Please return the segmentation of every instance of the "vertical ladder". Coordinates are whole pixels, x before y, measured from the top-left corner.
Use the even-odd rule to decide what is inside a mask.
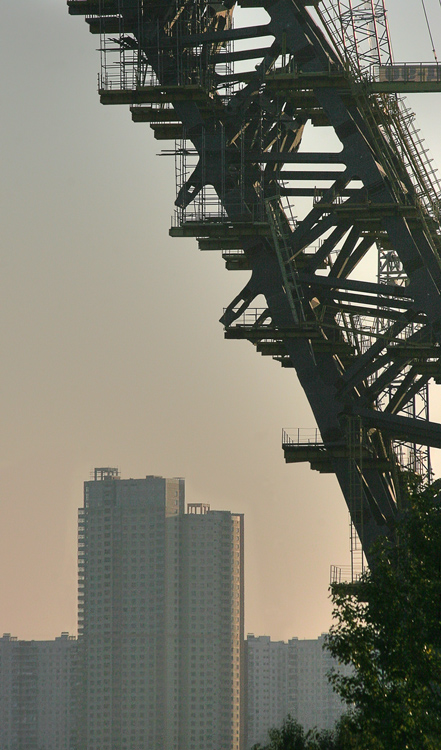
[[[349,498],[350,526],[351,578],[352,582],[356,581],[365,570],[365,560],[362,546],[364,513],[363,511],[363,428],[361,419],[357,417],[349,417],[348,422],[349,466],[349,485],[350,489]]]

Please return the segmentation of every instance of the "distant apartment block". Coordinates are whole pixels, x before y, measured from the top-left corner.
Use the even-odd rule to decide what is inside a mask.
[[[167,522],[167,630],[167,678],[165,750],[240,750],[244,747],[243,676],[244,631],[243,562],[243,517],[226,511],[211,511],[208,505],[189,504],[188,513]]]
[[[322,729],[331,729],[342,715],[346,708],[328,681],[327,675],[332,668],[342,670],[324,647],[325,635],[313,640],[301,640],[294,638],[287,642],[274,642],[267,636],[248,635],[246,645],[248,681],[248,723],[247,746],[248,750],[258,743],[264,744],[268,738],[268,730],[273,727],[280,727],[286,717],[290,715],[300,723],[306,730],[315,727]]]
[[[184,480],[149,476],[144,479],[120,479],[116,468],[95,469],[94,480],[85,483],[84,507],[79,511],[79,637],[82,668],[81,746],[91,750],[238,750],[244,749],[243,682],[243,517],[224,511],[213,511],[203,504],[191,505],[185,514]]]
[[[333,669],[348,674],[348,668],[340,665],[324,647],[326,635],[322,634],[319,638],[308,640],[291,639],[288,643],[290,682],[292,694],[292,704],[296,710],[292,714],[307,730],[316,726],[320,729],[332,729],[347,708],[338,695],[333,689],[327,678],[328,673]]]
[[[164,684],[165,680],[165,519],[184,512],[184,485],[182,480],[168,480],[158,477],[135,480],[120,480],[116,469],[95,469],[94,480],[84,483],[84,506],[79,512],[79,619],[78,626],[83,682],[80,726],[82,731],[81,744],[88,750],[125,750],[129,748],[159,750],[165,730]]]
[[[22,641],[6,633],[0,640],[0,750],[76,750],[75,702],[77,671],[77,639],[67,633],[64,633],[53,641]]]
[[[289,684],[288,649],[286,643],[282,641],[274,642],[267,636],[256,637],[248,634],[246,646],[248,679],[247,701],[248,705],[247,732],[248,738],[247,747],[251,747],[259,742],[263,744],[268,738],[268,730],[273,727],[280,727],[285,719],[292,710],[290,699]]]

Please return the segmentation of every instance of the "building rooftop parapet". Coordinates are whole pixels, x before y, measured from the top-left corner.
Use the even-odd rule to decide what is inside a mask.
[[[120,479],[121,475],[118,467],[96,467],[91,474],[91,478],[95,481],[102,481],[108,479]],[[165,479],[161,475],[149,474],[144,478],[149,479]],[[143,480],[136,479],[131,477],[125,481],[137,482]],[[176,481],[184,481],[184,477],[172,477]]]
[[[204,515],[210,511],[210,505],[203,503],[189,503],[187,506],[187,514],[192,515]]]
[[[94,481],[102,481],[108,479],[120,479],[120,474],[118,468],[114,467],[100,467],[94,469]]]

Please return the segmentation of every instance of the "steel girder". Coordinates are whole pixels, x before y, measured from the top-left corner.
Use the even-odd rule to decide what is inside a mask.
[[[202,247],[234,248],[237,256],[226,254],[227,267],[251,269],[250,280],[226,309],[222,318],[227,338],[246,338],[286,366],[294,368],[314,413],[323,443],[316,446],[336,474],[367,557],[377,535],[392,533],[400,502],[400,467],[393,448],[397,440],[441,448],[441,425],[409,417],[403,410],[424,382],[441,378],[441,279],[439,223],[419,199],[399,151],[389,134],[395,99],[373,94],[351,75],[314,18],[300,0],[261,0],[270,20],[267,25],[232,28],[232,2],[203,2],[199,0],[68,0],[70,13],[87,15],[91,31],[111,38],[122,59],[120,85],[108,84],[105,70],[100,82],[102,102],[131,102],[134,119],[162,123],[163,134],[183,134],[182,154],[190,148],[198,159],[192,172],[181,176],[176,204],[179,221],[172,234],[197,236]],[[403,286],[380,284],[356,277],[357,268],[378,245],[398,254],[406,278]],[[300,151],[306,123],[331,126],[341,144],[341,151],[312,153]],[[213,187],[220,207],[215,218],[206,211],[191,213],[209,185]],[[302,220],[292,221],[287,212],[287,198],[313,199]],[[268,307],[247,324],[251,303],[262,294]],[[226,69],[230,63],[253,61],[250,71],[235,73]],[[123,65],[128,52],[136,74],[128,84]],[[388,399],[383,396],[401,373],[400,387]],[[227,49],[227,44],[246,41],[249,48]],[[287,461],[294,445],[285,445]],[[331,183],[316,189],[317,181]]]

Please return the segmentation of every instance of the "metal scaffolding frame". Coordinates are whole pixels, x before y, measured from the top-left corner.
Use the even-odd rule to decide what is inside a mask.
[[[354,571],[359,539],[368,560],[374,539],[393,530],[400,503],[400,470],[410,467],[401,450],[402,444],[422,447],[441,447],[441,426],[429,421],[426,387],[429,379],[441,380],[441,236],[439,220],[439,188],[432,165],[411,117],[398,98],[410,81],[387,81],[387,93],[372,78],[373,65],[391,65],[387,18],[383,0],[327,0],[310,13],[304,0],[260,1],[270,18],[267,24],[234,29],[229,3],[210,3],[199,0],[171,0],[157,4],[131,0],[67,0],[72,13],[85,13],[91,29],[118,55],[120,88],[106,85],[110,76],[105,63],[100,88],[101,102],[130,104],[133,120],[149,122],[157,138],[173,140],[177,169],[177,198],[171,236],[196,236],[201,249],[220,249],[229,269],[249,269],[252,275],[221,316],[227,338],[246,338],[262,353],[295,370],[316,418],[322,443],[302,452],[290,443],[284,444],[286,461],[308,460],[315,469],[335,472],[349,509],[354,530],[352,553]],[[309,153],[301,147],[305,127],[333,127],[342,151]],[[380,277],[367,281],[357,270],[380,248]],[[251,315],[253,301],[262,294],[268,306],[256,315]],[[426,475],[430,470],[429,460],[421,459]],[[241,71],[234,72],[232,65],[241,62]]]

